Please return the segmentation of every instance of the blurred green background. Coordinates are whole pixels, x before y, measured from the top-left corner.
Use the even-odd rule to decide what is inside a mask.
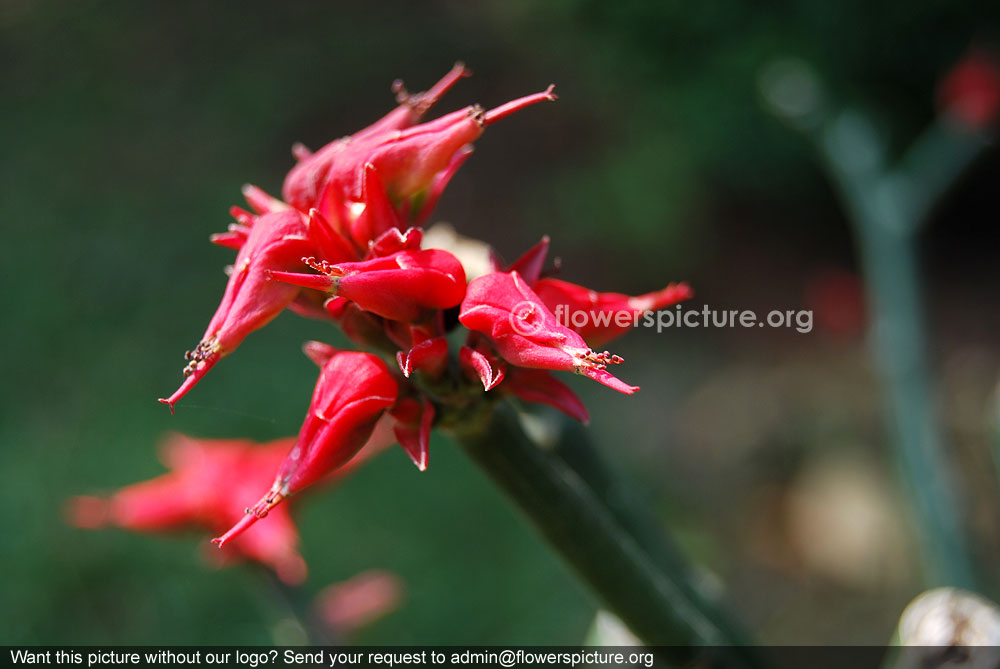
[[[394,104],[388,86],[396,76],[421,91],[461,59],[475,72],[443,100],[443,111],[477,101],[489,107],[556,82],[560,102],[529,110],[489,129],[441,202],[435,217],[494,244],[508,259],[549,233],[566,277],[604,291],[643,292],[686,278],[702,302],[721,309],[816,309],[816,328],[809,335],[787,330],[638,331],[616,343],[623,378],[644,388],[631,399],[572,378],[591,410],[593,437],[721,589],[757,638],[770,643],[882,643],[889,638],[902,606],[922,589],[912,523],[892,464],[875,373],[868,355],[850,229],[808,143],[770,116],[756,91],[761,69],[778,57],[798,56],[817,68],[835,99],[861,105],[878,119],[895,152],[935,116],[934,85],[972,45],[1000,44],[1000,5],[968,2],[604,2],[160,3],[6,0],[0,5],[0,218],[3,228],[0,489],[1,639],[6,643],[269,643],[283,614],[251,567],[210,570],[200,558],[199,532],[170,537],[73,530],[62,522],[62,503],[71,495],[107,490],[162,473],[154,448],[163,432],[267,440],[297,431],[316,373],[298,347],[306,338],[339,341],[330,327],[286,314],[248,340],[179,405],[175,418],[154,400],[177,386],[184,350],[196,343],[221,294],[231,253],[208,244],[207,235],[223,229],[246,181],[278,194],[295,140],[314,148],[370,123]],[[430,470],[419,474],[397,448],[298,508],[311,593],[371,566],[394,570],[408,585],[404,607],[357,637],[369,643],[579,643],[598,604],[485,479],[443,436],[434,437]],[[960,467],[967,522],[981,564],[995,565],[1000,543],[997,479],[989,451],[997,413],[994,392],[1000,369],[996,197],[1000,155],[991,149],[975,164],[935,213],[923,249],[934,357],[952,456]],[[996,570],[982,574],[995,596]]]

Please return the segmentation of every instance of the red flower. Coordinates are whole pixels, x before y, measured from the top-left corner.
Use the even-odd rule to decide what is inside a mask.
[[[995,56],[985,50],[973,50],[949,72],[940,85],[938,95],[941,105],[949,112],[965,124],[974,128],[983,128],[994,122],[1000,112],[1000,67]]]
[[[175,434],[162,448],[163,461],[172,471],[150,480],[124,487],[108,498],[78,496],[70,501],[69,520],[74,526],[90,529],[111,525],[138,531],[160,531],[199,526],[214,533],[223,531],[241,518],[243,505],[248,497],[270,482],[276,467],[280,464],[293,440],[287,437],[261,446],[247,440],[198,440]],[[297,551],[298,534],[286,507],[277,512],[265,531],[241,538],[233,544],[233,552],[270,566],[285,582],[298,583],[305,579],[306,564]]]
[[[426,319],[434,310],[450,308],[459,304],[464,296],[466,281],[464,270],[460,262],[447,251],[436,249],[403,251],[387,256],[363,261],[332,264],[312,258],[306,259],[307,264],[322,274],[301,274],[286,272],[272,272],[272,277],[289,284],[326,291],[356,303],[362,309],[391,320],[406,322],[416,322]]]
[[[468,344],[460,349],[459,358],[464,374],[469,380],[479,380],[487,392],[498,386],[502,394],[511,394],[524,401],[549,405],[584,423],[589,423],[589,414],[579,397],[567,386],[555,378],[546,370],[515,367],[508,369],[507,364],[498,358],[489,345],[480,339],[480,335],[474,333],[470,335]]]
[[[255,505],[227,532],[215,541],[221,546],[242,534],[249,526],[265,516],[284,499],[294,494],[350,461],[370,437],[377,421],[385,410],[395,403],[398,391],[397,384],[383,362],[371,354],[356,352],[335,352],[323,364],[314,392],[311,405],[294,445],[282,463],[268,493]]]
[[[296,210],[287,209],[260,216],[249,230],[235,261],[222,300],[198,345],[185,355],[189,362],[183,373],[188,377],[168,399],[159,399],[173,410],[174,404],[199,382],[218,360],[234,351],[248,334],[264,326],[294,300],[301,290],[297,287],[270,279],[270,271],[281,269],[292,269],[300,266],[302,257],[314,252],[308,236],[307,219]]]
[[[458,63],[428,92],[411,96],[402,91],[401,82],[396,82],[401,94],[398,107],[375,123],[351,136],[333,141],[315,153],[311,153],[299,144],[293,150],[300,163],[291,170],[286,178],[282,192],[286,201],[304,211],[316,206],[335,166],[343,163],[345,153],[376,138],[408,128],[419,122],[425,113],[461,78],[469,74],[463,65]]]
[[[427,218],[450,179],[469,155],[471,146],[487,126],[525,107],[541,101],[555,99],[551,86],[546,91],[517,99],[490,111],[471,106],[426,123],[413,125],[433,102],[464,73],[464,69],[456,68],[437,85],[417,107],[404,112],[400,109],[373,126],[350,137],[334,141],[313,155],[298,151],[304,160],[291,170],[284,184],[283,193],[287,201],[303,211],[315,208],[343,233],[348,234],[362,248],[386,230],[420,224]]]
[[[531,287],[542,301],[557,317],[561,323],[570,327],[582,336],[590,347],[602,346],[625,333],[636,323],[638,317],[647,312],[663,308],[692,297],[693,292],[687,283],[671,284],[661,290],[634,297],[619,293],[599,293],[583,286],[552,278],[542,278]]]
[[[538,102],[557,99],[550,86],[546,91],[522,97],[488,111],[474,105],[437,119],[388,136],[370,147],[364,147],[364,161],[378,170],[390,196],[398,201],[423,193],[433,182],[436,176],[448,171],[454,160],[466,158],[459,151],[480,137],[486,127],[513,113]],[[352,167],[340,178],[332,178],[346,185],[349,199],[360,200],[362,185],[359,170]]]
[[[347,580],[326,587],[316,596],[316,608],[320,618],[326,624],[340,637],[349,636],[398,609],[404,597],[405,589],[403,581],[396,574],[383,570],[373,569],[359,573]]]
[[[637,390],[606,371],[622,358],[590,348],[621,335],[642,314],[691,296],[685,283],[641,296],[593,292],[585,287],[542,276],[549,242],[547,237],[507,268],[486,259],[485,243],[464,244],[477,252],[459,255],[475,275],[493,270],[467,284],[467,270],[454,254],[437,248],[421,249],[423,234],[419,228],[487,126],[527,106],[555,98],[551,88],[487,111],[475,105],[420,124],[423,114],[467,71],[459,64],[427,93],[411,96],[398,85],[400,106],[374,124],[313,153],[299,144],[292,148],[298,162],[284,182],[286,204],[251,186],[243,191],[254,213],[233,207],[234,224],[211,241],[238,252],[223,299],[196,349],[188,355],[187,379],[165,403],[172,407],[217,362],[286,307],[302,315],[332,321],[353,341],[396,358],[401,374],[373,354],[340,350],[318,342],[308,342],[303,350],[322,369],[297,439],[268,447],[269,460],[260,462],[240,445],[239,457],[180,467],[162,478],[123,490],[108,502],[84,498],[73,505],[78,525],[112,522],[131,528],[160,528],[196,519],[222,535],[214,540],[274,566],[289,581],[305,574],[295,547],[297,537],[282,501],[353,462],[366,443],[380,445],[394,437],[421,470],[427,466],[431,430],[436,418],[450,426],[491,407],[477,388],[550,405],[585,423],[589,414],[578,397],[549,371],[573,371],[629,395]],[[470,331],[454,365],[448,355],[458,310],[458,321]],[[273,512],[274,520],[247,536],[245,530]],[[264,495],[241,516],[245,501]],[[573,316],[583,310],[586,317],[581,324]]]
[[[627,385],[605,370],[607,365],[621,363],[622,359],[607,352],[597,353],[590,349],[579,334],[561,324],[515,270],[510,273],[493,273],[477,278],[469,286],[459,314],[459,321],[471,330],[482,333],[489,337],[497,351],[507,362],[522,367],[571,371],[586,376],[612,388],[628,394],[634,393],[639,387]]]

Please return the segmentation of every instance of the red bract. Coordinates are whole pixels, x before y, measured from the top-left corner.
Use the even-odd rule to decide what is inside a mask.
[[[494,254],[491,258],[491,262],[494,272],[518,272],[521,276],[530,286],[534,286],[541,276],[545,263],[550,241],[549,236],[543,236],[542,240],[527,251],[518,259],[506,268],[502,266],[500,259]]]
[[[436,249],[405,251],[364,261],[333,264],[311,258],[305,262],[322,274],[301,274],[286,272],[272,272],[272,277],[287,283],[328,292],[356,303],[361,309],[391,320],[406,322],[417,322],[426,319],[434,310],[450,308],[459,304],[464,296],[466,278],[462,264],[447,251]]]
[[[498,358],[489,347],[478,341],[478,335],[472,335],[469,344],[461,348],[459,354],[459,360],[466,377],[471,380],[478,380],[482,383],[484,390],[488,392],[502,382],[506,374],[506,363]]]
[[[513,368],[507,376],[505,383],[501,386],[501,390],[512,394],[524,401],[548,405],[585,424],[589,422],[589,413],[581,400],[570,388],[557,379],[549,372],[544,370]]]
[[[221,546],[240,535],[257,520],[264,517],[285,498],[298,492],[349,461],[368,440],[377,421],[384,411],[395,403],[398,390],[397,384],[382,361],[370,354],[357,352],[336,352],[324,363],[314,391],[312,402],[295,444],[282,463],[268,493],[237,523],[216,541]]]
[[[242,506],[247,498],[270,481],[293,441],[287,438],[261,445],[245,440],[198,440],[178,435],[168,440],[163,449],[163,460],[172,472],[150,480],[125,487],[107,498],[79,497],[71,499],[68,518],[74,526],[90,529],[111,525],[133,530],[156,532],[197,526],[216,533],[224,530],[240,519]],[[233,544],[233,552],[272,567],[283,581],[299,583],[305,578],[305,562],[297,551],[298,535],[286,507],[276,514],[265,531],[244,537]]]
[[[445,371],[448,361],[448,341],[443,337],[436,337],[423,340],[406,351],[399,351],[396,356],[397,362],[405,377],[409,378],[414,371],[420,371],[432,378],[437,378]]]
[[[241,247],[231,271],[223,298],[198,345],[185,355],[189,362],[183,373],[188,377],[170,398],[159,400],[173,408],[174,404],[196,385],[218,360],[234,351],[248,334],[264,326],[294,300],[300,291],[298,287],[271,280],[270,271],[295,268],[301,265],[301,258],[314,252],[308,238],[307,219],[297,211],[288,209],[260,216],[249,230],[246,241]]]
[[[391,415],[396,421],[393,430],[398,442],[421,472],[426,470],[429,457],[429,450],[430,434],[435,414],[434,407],[425,396],[421,401],[411,397],[401,400],[391,411]]]
[[[459,151],[479,137],[487,126],[513,113],[538,102],[557,99],[550,86],[546,91],[523,97],[488,111],[474,105],[437,119],[408,129],[386,138],[368,151],[365,161],[378,170],[390,196],[398,201],[417,195],[430,186],[437,175],[448,172],[454,160],[465,158]],[[362,185],[358,171],[353,169],[353,183],[345,179],[337,180],[349,185],[347,192],[350,199],[360,200]]]
[[[284,199],[299,209],[306,210],[316,205],[335,168],[345,162],[345,154],[362,153],[365,145],[375,138],[411,127],[461,78],[469,74],[460,62],[428,92],[411,96],[402,91],[401,82],[393,88],[399,88],[401,93],[398,107],[375,123],[351,136],[335,140],[313,154],[299,144],[294,151],[301,162],[288,173],[282,191]]]
[[[561,324],[515,270],[510,273],[494,273],[475,279],[469,286],[459,317],[460,322],[471,330],[485,334],[492,342],[498,353],[510,363],[522,367],[571,371],[586,376],[628,395],[639,389],[624,383],[605,370],[607,365],[621,363],[622,359],[607,352],[598,353],[590,349],[579,334]]]
[[[590,347],[602,346],[625,333],[637,323],[637,318],[649,311],[660,309],[690,298],[694,293],[686,283],[671,284],[661,290],[634,297],[619,293],[599,293],[583,286],[552,278],[542,278],[532,286],[536,294],[561,323],[570,327],[582,336]]]
[[[405,105],[375,125],[350,137],[335,141],[314,154],[296,152],[304,158],[289,174],[283,189],[284,196],[291,205],[303,210],[316,207],[340,232],[348,234],[361,249],[388,229],[421,224],[429,215],[451,178],[469,156],[471,145],[489,125],[523,108],[544,100],[555,100],[551,87],[544,92],[523,97],[489,111],[477,106],[471,106],[426,123],[412,126],[437,98],[466,72],[457,67],[413,108]]]

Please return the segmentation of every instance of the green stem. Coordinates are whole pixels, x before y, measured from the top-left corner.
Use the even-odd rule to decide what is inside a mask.
[[[275,623],[283,619],[293,621],[305,636],[305,645],[336,645],[339,641],[334,633],[326,628],[311,612],[308,598],[302,590],[290,586],[281,581],[272,570],[264,566],[256,565],[257,571],[261,576],[261,580],[266,586],[266,607],[270,616],[275,617]],[[287,640],[281,642],[287,644]]]
[[[883,164],[874,130],[859,113],[846,113],[827,125],[815,139],[847,208],[859,247],[872,319],[871,329],[876,360],[884,380],[895,436],[895,456],[912,498],[921,536],[929,584],[974,587],[974,571],[968,555],[960,505],[955,493],[955,474],[943,450],[944,437],[938,414],[927,358],[926,327],[917,258],[916,232],[923,217],[947,186],[944,181],[972,159],[967,146],[949,153],[957,163],[950,167],[924,168],[919,164],[921,155],[926,158],[927,146],[937,146],[946,140],[936,130],[906,162],[908,171],[888,171]],[[925,176],[929,179],[926,189],[915,180]],[[920,200],[914,201],[914,194],[923,190]]]
[[[593,446],[586,428],[580,423],[563,418],[558,425],[558,436],[552,446],[553,453],[560,458],[582,478],[615,518],[624,530],[628,532],[663,570],[675,575],[678,584],[686,590],[692,598],[702,598],[708,603],[712,598],[703,592],[683,552],[665,532],[636,494],[634,487],[625,484],[625,478],[618,473],[613,463],[607,462]],[[721,613],[715,612],[711,615],[721,627],[730,628],[728,634],[735,642],[746,643],[724,618]]]
[[[554,451],[534,444],[525,434],[509,406],[500,405],[488,426],[475,433],[458,435],[466,452],[518,505],[536,527],[630,629],[650,645],[663,646],[661,650],[670,661],[689,661],[697,652],[695,645],[713,646],[726,657],[728,667],[759,667],[758,659],[740,636],[716,609],[715,605],[692,586],[688,568],[680,569],[679,553],[660,564],[654,556],[659,550],[649,550],[653,543],[637,537],[636,529],[642,523],[625,521],[633,517],[620,498],[611,506],[581,474]],[[577,448],[588,448],[585,441],[575,443]]]
[[[937,119],[911,146],[901,160],[896,171],[906,176],[909,187],[907,197],[912,220],[915,225],[925,224],[931,211],[958,179],[983,152],[989,142],[989,137],[984,132],[963,126],[953,119],[946,116]]]

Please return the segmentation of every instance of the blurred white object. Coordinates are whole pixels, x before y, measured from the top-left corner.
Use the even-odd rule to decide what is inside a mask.
[[[822,84],[816,72],[806,61],[796,58],[783,58],[770,63],[761,70],[758,77],[758,86],[764,100],[772,113],[804,128],[814,127],[818,124],[825,102]]]
[[[598,610],[594,620],[585,638],[584,645],[607,646],[641,646],[642,642],[626,626],[620,619],[610,612],[603,610]]]
[[[875,463],[860,455],[840,453],[820,458],[811,463],[799,474],[789,490],[787,517],[791,545],[809,570],[844,584],[875,589],[905,583],[911,569],[908,562],[907,537],[899,521],[903,514],[889,484]]]
[[[900,619],[898,630],[899,644],[908,648],[903,650],[898,667],[960,667],[972,669],[995,669],[1000,666],[1000,609],[992,602],[976,594],[955,588],[945,587],[931,590],[920,595],[907,606]]]
[[[490,260],[490,248],[487,243],[459,234],[451,224],[444,222],[439,222],[424,230],[421,247],[425,249],[435,248],[447,250],[457,257],[465,268],[466,276],[469,281],[477,277],[490,273],[493,269]]]

